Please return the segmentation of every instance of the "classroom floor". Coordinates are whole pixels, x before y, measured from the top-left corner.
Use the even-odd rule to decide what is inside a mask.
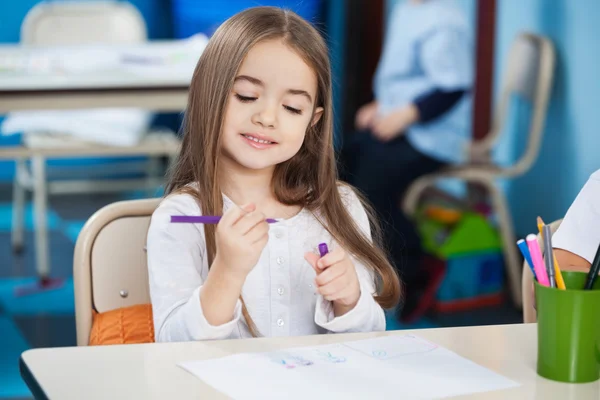
[[[18,360],[21,353],[29,348],[71,346],[76,345],[72,277],[72,258],[75,240],[86,219],[95,211],[105,205],[123,199],[139,197],[140,194],[131,193],[118,195],[70,195],[51,197],[48,215],[52,277],[65,278],[62,288],[42,293],[19,297],[14,296],[15,287],[35,282],[35,266],[33,246],[33,223],[29,206],[26,219],[27,227],[24,252],[19,255],[13,254],[10,244],[11,200],[11,185],[0,185],[0,339],[0,400],[30,398],[30,392],[20,378]],[[399,324],[392,315],[388,315],[388,330],[402,329],[513,323],[522,322],[521,312],[506,304],[500,306],[459,313],[426,317],[408,326]]]

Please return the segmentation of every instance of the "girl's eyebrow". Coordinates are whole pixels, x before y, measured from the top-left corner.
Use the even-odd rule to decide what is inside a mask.
[[[293,95],[300,95],[306,97],[306,98],[312,105],[312,98],[308,92],[304,90],[298,89],[288,89],[286,92]]]
[[[234,82],[245,80],[249,82],[258,86],[264,87],[264,83],[260,80],[256,78],[250,76],[244,75],[240,75],[235,78]]]
[[[240,75],[235,78],[234,82],[241,81],[245,80],[257,86],[264,87],[264,83],[260,79],[246,75]],[[308,101],[312,104],[312,97],[307,91],[299,89],[289,89],[285,92],[294,95],[300,95],[306,97]]]

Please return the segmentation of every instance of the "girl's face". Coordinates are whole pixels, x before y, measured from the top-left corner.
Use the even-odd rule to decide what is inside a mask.
[[[318,121],[323,111],[322,107],[314,108],[317,88],[317,76],[304,60],[279,40],[269,40],[257,44],[249,51],[238,72],[227,104],[222,135],[223,153],[225,158],[247,169],[257,170],[268,169],[293,157],[301,147],[308,127]]]

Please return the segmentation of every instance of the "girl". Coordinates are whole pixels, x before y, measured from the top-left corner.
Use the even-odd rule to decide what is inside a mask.
[[[269,336],[304,335],[317,333],[385,330],[383,307],[393,307],[399,299],[400,281],[381,249],[372,243],[368,216],[358,196],[348,187],[337,182],[333,149],[331,85],[330,67],[325,43],[316,30],[294,13],[271,7],[258,7],[241,12],[228,20],[216,31],[200,58],[192,80],[184,123],[184,138],[180,155],[167,187],[167,195],[153,215],[147,241],[150,288],[157,342]],[[171,224],[170,215],[224,215],[218,225]],[[321,258],[313,252],[320,242],[327,242],[333,251]],[[266,217],[281,219],[269,226]]]

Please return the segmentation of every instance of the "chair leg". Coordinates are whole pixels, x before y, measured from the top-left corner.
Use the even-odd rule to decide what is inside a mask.
[[[50,272],[49,259],[48,231],[47,226],[47,186],[45,170],[45,158],[40,156],[36,156],[32,158],[34,210],[35,233],[36,267],[39,277],[43,279],[48,277]]]
[[[406,191],[404,198],[402,202],[402,208],[405,214],[410,217],[414,216],[420,198],[424,191],[429,187],[433,185],[438,178],[434,175],[426,175],[419,178],[412,183]]]
[[[20,180],[24,178],[26,165],[24,159],[17,159],[15,173],[13,184],[13,203],[11,229],[11,240],[13,252],[18,254],[22,253],[24,246],[24,224],[25,202],[25,190],[24,183]]]
[[[511,294],[514,304],[518,307],[522,307],[523,301],[521,283],[522,267],[517,250],[512,220],[506,199],[501,190],[497,187],[493,181],[483,181],[489,191],[498,220],[502,240],[504,257],[508,275]]]

